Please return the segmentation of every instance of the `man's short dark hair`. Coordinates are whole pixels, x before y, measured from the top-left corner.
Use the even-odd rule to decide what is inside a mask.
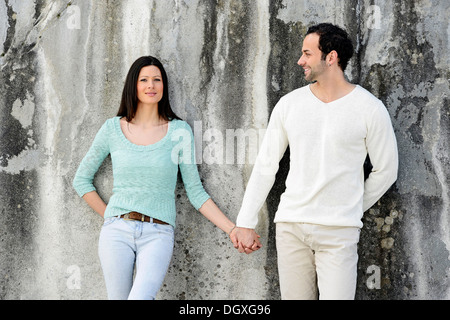
[[[349,37],[346,31],[339,27],[335,25],[328,23],[322,23],[310,27],[307,32],[306,35],[314,33],[318,34],[320,36],[319,41],[319,48],[322,52],[322,59],[324,60],[329,53],[334,50],[337,52],[339,60],[338,64],[344,72],[346,68],[348,63],[348,62],[353,55],[354,48],[352,42]]]

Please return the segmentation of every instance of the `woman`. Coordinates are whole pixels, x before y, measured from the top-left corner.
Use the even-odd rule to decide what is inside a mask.
[[[176,116],[170,107],[167,75],[161,63],[154,57],[146,56],[136,60],[129,70],[124,87],[120,106],[117,116],[106,121],[97,134],[90,149],[82,161],[74,178],[73,185],[78,194],[100,215],[105,218],[99,239],[99,254],[107,289],[109,299],[154,299],[163,281],[171,260],[173,250],[176,209],[175,208],[175,189],[179,167],[188,197],[193,206],[218,227],[228,233],[236,248],[235,225],[223,214],[203,188],[194,159],[194,145],[192,131],[189,125]],[[94,176],[107,154],[111,154],[114,180],[113,194],[110,199],[108,205],[100,198],[93,184]],[[136,265],[136,273],[133,282],[133,273]]]

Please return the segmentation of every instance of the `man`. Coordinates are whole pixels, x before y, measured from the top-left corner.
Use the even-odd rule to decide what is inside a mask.
[[[396,180],[398,167],[397,143],[388,112],[382,102],[360,86],[349,83],[345,78],[344,71],[353,53],[353,46],[345,31],[331,24],[320,24],[309,28],[303,43],[302,55],[298,63],[304,70],[305,79],[314,83],[298,89],[282,97],[273,110],[266,133],[246,189],[241,209],[237,218],[239,251],[249,253],[260,248],[258,237],[254,230],[258,222],[258,214],[274,182],[280,161],[288,145],[290,146],[290,168],[286,183],[286,190],[282,195],[274,221],[276,225],[276,242],[281,295],[283,299],[354,299],[356,287],[357,259],[357,248],[363,212],[370,208],[389,188]],[[374,168],[365,182],[363,165],[368,153]]]

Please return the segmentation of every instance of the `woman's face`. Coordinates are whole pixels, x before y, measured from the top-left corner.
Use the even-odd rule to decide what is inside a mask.
[[[147,104],[151,105],[156,104],[156,106],[163,96],[163,90],[164,86],[161,73],[158,67],[151,65],[142,68],[139,74],[137,85],[137,97],[139,102],[143,104]]]

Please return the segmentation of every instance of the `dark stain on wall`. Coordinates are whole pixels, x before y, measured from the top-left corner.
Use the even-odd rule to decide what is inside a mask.
[[[427,291],[427,295],[442,300],[444,290],[448,285],[446,270],[448,264],[437,263],[439,253],[447,251],[439,237],[439,221],[442,214],[442,199],[436,196],[423,195],[419,193],[400,194],[395,185],[364,215],[364,224],[359,247],[360,261],[359,265],[357,299],[405,299],[418,298],[418,278],[429,278],[428,286],[439,288],[433,293]],[[437,175],[431,160],[427,155],[427,147],[424,143],[425,136],[430,134],[424,126],[424,114],[430,110],[427,106],[430,100],[427,95],[420,96],[413,94],[419,84],[425,84],[428,90],[440,75],[440,71],[435,67],[433,49],[428,41],[418,42],[416,26],[419,22],[414,2],[395,2],[393,34],[389,36],[399,42],[399,46],[387,48],[386,54],[390,57],[388,65],[374,63],[368,68],[362,63],[362,85],[384,102],[392,117],[399,145],[401,171],[406,172],[426,170],[433,175]],[[407,229],[406,219],[421,221],[420,225],[414,226],[431,241],[418,240],[420,249],[416,252],[409,252],[408,248],[414,247],[411,243],[412,234],[404,234]],[[375,273],[367,268],[371,266],[380,267],[381,288],[369,288],[368,282]],[[390,98],[400,86],[404,94],[398,97],[400,101],[398,106],[392,105]],[[415,162],[407,159],[414,153],[422,154],[424,165],[419,167]],[[414,259],[415,255],[424,268],[418,272],[407,262]],[[365,52],[372,49],[368,46],[361,46],[361,60],[364,61]],[[421,181],[421,183],[435,183],[433,182]]]
[[[21,105],[27,100],[33,100],[29,103],[35,103],[34,83],[37,75],[35,58],[37,54],[33,51],[34,43],[27,45],[22,43],[17,47],[12,46],[14,36],[16,31],[15,20],[11,18],[13,14],[12,8],[7,4],[9,26],[4,46],[2,71],[0,75],[0,111],[2,115],[2,124],[0,128],[0,201],[2,205],[0,215],[0,224],[2,228],[0,235],[0,254],[2,261],[2,266],[0,270],[0,300],[18,296],[26,288],[22,288],[27,282],[29,277],[33,277],[28,267],[33,264],[32,260],[35,254],[33,242],[37,218],[37,210],[39,198],[39,191],[36,170],[26,171],[16,167],[13,160],[23,152],[29,150],[34,143],[38,143],[38,129],[32,124],[28,127],[24,128],[20,121],[12,115],[14,104]]]

